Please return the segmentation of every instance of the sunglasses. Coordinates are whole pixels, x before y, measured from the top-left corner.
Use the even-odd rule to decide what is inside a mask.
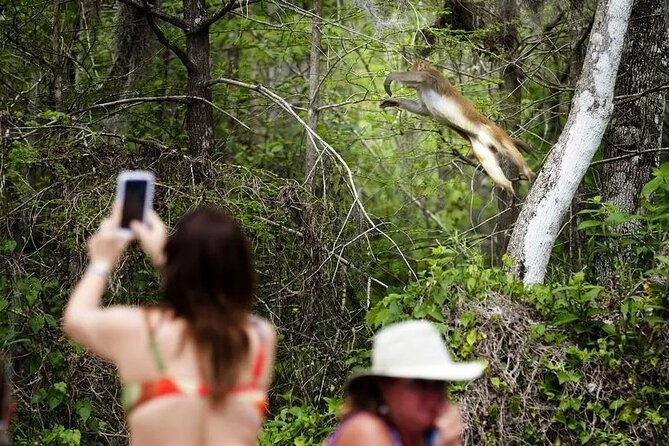
[[[437,392],[446,393],[446,382],[444,381],[423,379],[406,379],[406,387],[411,390],[417,392]]]

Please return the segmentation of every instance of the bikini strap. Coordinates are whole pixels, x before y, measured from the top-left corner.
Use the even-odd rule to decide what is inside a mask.
[[[157,369],[162,376],[166,370],[166,365],[162,356],[160,352],[159,346],[156,339],[155,332],[156,329],[152,323],[149,315],[149,311],[145,309],[144,314],[148,332],[149,349]]]
[[[254,363],[252,371],[251,385],[258,386],[265,364],[267,353],[267,349],[266,334],[262,326],[258,320],[254,318],[253,323],[254,330],[258,337],[259,343],[259,348]]]

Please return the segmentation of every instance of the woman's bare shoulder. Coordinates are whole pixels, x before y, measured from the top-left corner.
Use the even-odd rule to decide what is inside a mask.
[[[145,330],[145,316],[143,310],[139,307],[123,305],[114,305],[87,313],[85,318],[81,317],[74,323],[70,323],[65,329],[70,337],[101,357],[116,362],[130,343],[136,343],[138,335],[141,330]]]
[[[386,424],[380,417],[368,412],[362,412],[357,414],[343,424],[341,428],[341,432],[336,446],[358,446],[374,444],[380,446],[392,446],[392,441]]]

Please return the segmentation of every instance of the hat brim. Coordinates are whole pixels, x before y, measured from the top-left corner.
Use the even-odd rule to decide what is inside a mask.
[[[475,361],[474,362],[452,363],[429,366],[411,367],[395,367],[392,371],[376,370],[371,369],[354,372],[347,381],[345,388],[347,391],[353,383],[365,378],[382,377],[422,379],[444,381],[468,381],[480,377],[486,367],[486,363]]]

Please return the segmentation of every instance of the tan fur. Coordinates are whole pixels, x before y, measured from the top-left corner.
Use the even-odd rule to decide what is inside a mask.
[[[527,179],[533,181],[535,175],[518,149],[518,144],[501,129],[486,117],[479,113],[469,101],[444,77],[442,73],[435,69],[426,60],[420,60],[413,65],[407,73],[392,73],[386,80],[385,86],[390,95],[390,89],[389,85],[392,80],[403,82],[408,86],[417,90],[418,100],[426,109],[431,110],[430,115],[451,128],[470,141],[474,154],[481,163],[484,169],[498,186],[510,193],[514,194],[511,182],[506,177],[502,171],[494,153],[501,153],[513,162]],[[381,107],[388,107],[393,106],[405,108],[400,100],[389,99],[382,102]],[[438,94],[437,99],[432,103],[423,103],[424,98],[436,96],[427,90],[432,90]],[[446,110],[452,114],[440,113],[435,115],[435,111]],[[422,73],[420,82],[416,78],[416,72]],[[524,143],[525,148],[530,147]],[[458,112],[453,114],[453,109]],[[422,110],[422,114],[428,114]]]

